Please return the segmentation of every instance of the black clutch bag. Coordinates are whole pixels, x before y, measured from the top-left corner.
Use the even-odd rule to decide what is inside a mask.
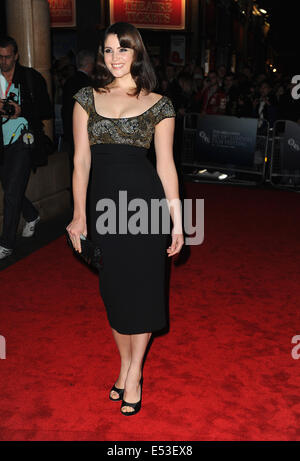
[[[102,253],[100,247],[92,243],[93,242],[82,235],[80,236],[81,248],[81,252],[79,252],[75,249],[68,233],[66,233],[67,241],[69,245],[73,250],[74,254],[86,263],[91,266],[98,270],[103,266],[102,257]]]

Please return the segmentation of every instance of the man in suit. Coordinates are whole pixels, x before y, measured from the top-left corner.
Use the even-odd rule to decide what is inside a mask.
[[[76,64],[77,70],[74,75],[67,80],[63,87],[62,114],[64,137],[64,141],[66,142],[69,155],[70,165],[70,177],[71,191],[72,189],[73,160],[74,152],[74,147],[72,123],[73,110],[75,101],[73,97],[81,88],[91,85],[91,76],[94,68],[95,60],[95,54],[88,50],[81,50],[76,56]],[[71,205],[72,201],[72,192],[71,195]]]
[[[73,150],[73,141],[72,118],[74,105],[75,101],[73,97],[81,88],[91,85],[91,76],[94,68],[95,56],[90,50],[81,50],[76,57],[76,62],[77,70],[74,75],[67,80],[63,87],[62,115],[64,134],[64,139]]]
[[[52,107],[48,93],[46,82],[40,73],[31,68],[21,66],[18,62],[19,55],[16,41],[11,37],[1,37],[0,42],[0,178],[4,193],[3,225],[2,234],[0,238],[0,260],[12,255],[16,242],[16,236],[21,211],[25,220],[25,225],[22,233],[22,237],[30,237],[34,234],[36,225],[40,219],[39,213],[25,194],[31,170],[42,164],[46,163],[48,159],[40,158],[44,155],[42,149],[35,149],[31,145],[36,133],[43,129],[43,120],[52,118]],[[34,147],[37,143],[37,139],[35,139]]]
[[[274,123],[278,118],[278,103],[273,93],[271,85],[267,81],[263,81],[259,88],[260,98],[256,98],[253,103],[253,113],[254,117],[258,118],[261,120],[268,120],[270,128],[273,128]]]

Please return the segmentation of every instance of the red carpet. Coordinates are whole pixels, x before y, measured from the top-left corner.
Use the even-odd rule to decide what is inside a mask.
[[[205,239],[203,245],[191,247],[191,255],[185,266],[172,266],[170,285],[170,332],[154,339],[145,364],[142,410],[137,416],[126,418],[119,412],[120,404],[109,401],[108,392],[118,375],[119,363],[117,351],[98,290],[98,277],[74,258],[62,237],[0,273],[1,297],[0,334],[6,338],[7,357],[1,361],[0,440],[165,440],[172,441],[189,440],[300,440],[300,361],[292,358],[292,337],[300,333],[300,227],[299,196],[290,192],[271,190],[257,190],[219,185],[187,184],[187,197],[205,198]]]

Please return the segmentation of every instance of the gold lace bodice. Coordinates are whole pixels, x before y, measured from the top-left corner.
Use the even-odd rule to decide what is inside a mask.
[[[76,93],[74,97],[86,111],[89,115],[88,124],[88,133],[90,145],[97,144],[111,143],[116,144],[128,144],[149,149],[155,129],[155,125],[165,118],[175,117],[176,113],[170,98],[166,96],[162,96],[158,101],[142,114],[132,117],[112,118],[104,117],[96,112],[93,91],[93,87],[84,87]]]

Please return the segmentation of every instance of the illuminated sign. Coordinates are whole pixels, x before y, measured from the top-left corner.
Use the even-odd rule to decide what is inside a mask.
[[[130,23],[139,28],[164,29],[180,30],[185,29],[185,0],[110,0],[110,24],[121,21]]]
[[[48,0],[50,12],[50,17],[51,27],[76,27],[76,0]]]

